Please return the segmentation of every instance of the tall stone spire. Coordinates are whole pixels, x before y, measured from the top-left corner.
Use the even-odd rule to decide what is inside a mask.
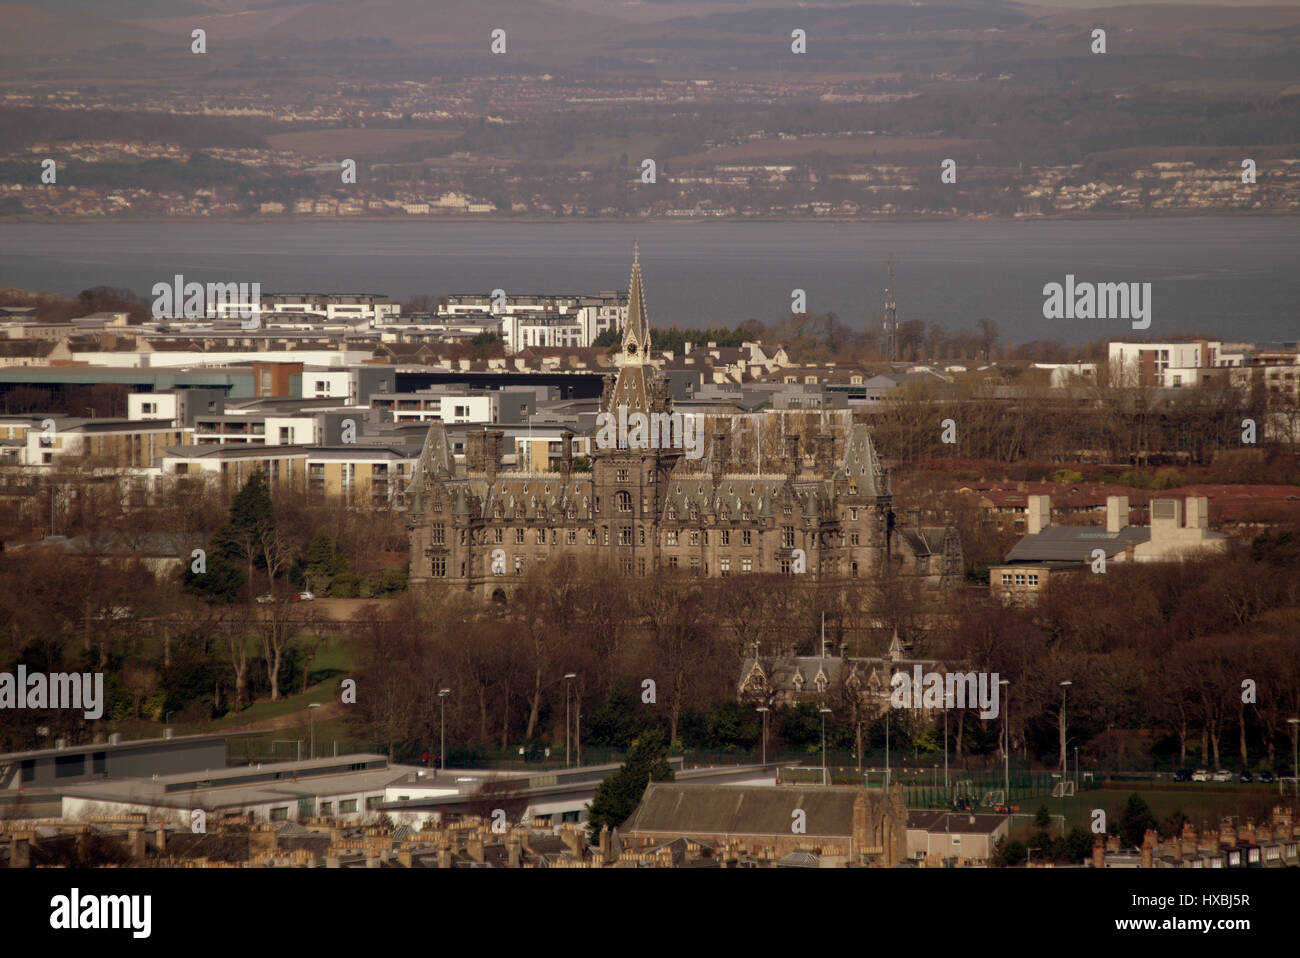
[[[630,280],[628,316],[623,332],[620,365],[631,364],[640,365],[647,361],[650,348],[650,337],[648,317],[645,304],[641,271],[639,263],[639,243],[634,239],[634,258]]]

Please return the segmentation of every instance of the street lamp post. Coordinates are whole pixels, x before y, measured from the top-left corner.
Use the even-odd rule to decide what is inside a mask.
[[[1006,687],[1003,692],[1004,738],[1004,791],[1004,803],[1009,815],[1010,805],[1009,768],[1009,680],[1001,679],[998,685]]]
[[[765,768],[766,765],[767,716],[770,710],[768,706],[759,706],[756,711],[761,714],[762,734],[762,763]]]
[[[887,710],[885,714],[886,719],[885,728],[885,771],[884,786],[888,789],[890,777],[889,729],[889,711]]]
[[[820,711],[822,722],[822,759],[823,781],[824,786],[828,785],[828,777],[826,759],[826,750],[825,727],[826,715],[832,711],[828,708],[823,706]]]
[[[1077,744],[1074,748],[1075,763],[1074,764],[1075,770],[1074,781],[1076,788],[1076,795],[1079,788],[1079,763],[1078,748]]]
[[[1300,726],[1300,718],[1291,718],[1286,721],[1293,726],[1293,794],[1300,799]]]
[[[953,699],[950,693],[945,699],[944,722],[944,746],[945,802],[947,799],[947,794],[949,787],[948,735],[948,711],[953,705]]]
[[[566,699],[566,729],[565,758],[565,768],[569,767],[570,763],[570,753],[569,749],[570,735],[570,683],[572,679],[576,678],[576,673],[566,673],[564,677],[565,681]]]
[[[856,734],[857,760],[857,770],[859,779],[861,779],[863,767],[863,755],[862,718],[860,712],[856,719]]]
[[[441,771],[445,771],[445,697],[450,694],[450,689],[445,688],[438,691],[441,707],[441,735],[439,759],[439,767]]]
[[[1064,785],[1067,773],[1066,730],[1066,697],[1068,689],[1073,683],[1069,680],[1064,680],[1059,683],[1062,688],[1062,702],[1060,730],[1061,770],[1062,796],[1064,796]]]
[[[309,715],[309,757],[314,759],[314,710],[321,708],[321,703],[311,703],[308,705]]]

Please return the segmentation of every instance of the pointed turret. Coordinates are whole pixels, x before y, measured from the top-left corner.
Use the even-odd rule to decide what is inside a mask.
[[[634,259],[630,278],[628,315],[623,332],[620,364],[643,364],[648,357],[650,348],[649,322],[645,304],[641,271],[639,263],[639,243],[634,240]]]
[[[660,407],[665,405],[663,398],[656,393],[649,380],[653,375],[653,368],[649,362],[650,339],[649,322],[644,300],[643,283],[639,259],[639,245],[634,242],[634,258],[630,280],[628,317],[623,329],[622,348],[615,358],[616,364],[619,368],[616,377],[607,388],[603,404],[604,410],[617,414],[620,407],[627,406],[627,413],[662,411]]]

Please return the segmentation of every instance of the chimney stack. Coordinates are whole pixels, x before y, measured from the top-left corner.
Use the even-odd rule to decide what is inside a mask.
[[[504,432],[500,430],[488,430],[485,434],[485,469],[489,483],[494,482],[500,469],[503,451]]]
[[[1195,856],[1198,852],[1199,846],[1199,837],[1196,828],[1189,822],[1185,822],[1182,829],[1180,839],[1182,854],[1191,856]]]
[[[729,435],[725,432],[720,430],[713,435],[713,446],[711,452],[711,472],[713,481],[716,485],[721,482],[729,456]]]
[[[1092,854],[1092,867],[1098,869],[1103,869],[1105,866],[1105,847],[1102,838],[1099,836],[1094,839]]]
[[[1127,496],[1108,496],[1106,508],[1107,526],[1107,532],[1113,535],[1118,533],[1129,524],[1129,500]]]
[[[1026,509],[1026,534],[1038,534],[1051,524],[1051,499],[1049,495],[1028,495]]]
[[[1149,869],[1154,867],[1154,852],[1159,839],[1158,833],[1155,830],[1147,829],[1144,834],[1144,838],[1140,854],[1140,868]]]
[[[572,445],[573,439],[573,435],[569,430],[565,429],[561,435],[562,450],[561,463],[561,470],[563,478],[566,482],[571,478],[573,467],[573,450]]]

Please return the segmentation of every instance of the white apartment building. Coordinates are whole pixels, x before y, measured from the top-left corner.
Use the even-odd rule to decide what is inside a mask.
[[[354,378],[350,370],[320,369],[304,369],[302,376],[302,398],[307,399],[337,399],[343,402],[351,403],[355,401]]]
[[[482,393],[462,394],[429,391],[395,394],[375,394],[370,397],[371,408],[391,410],[395,423],[440,421],[447,424],[488,423],[496,421],[498,413],[498,397],[496,393]]]
[[[605,331],[621,329],[627,317],[627,293],[619,291],[602,291],[598,296],[545,296],[526,294],[504,297],[497,312],[493,312],[493,300],[490,294],[459,294],[446,297],[446,302],[439,305],[437,315],[443,320],[472,316],[495,318],[499,323],[500,334],[508,353],[534,347],[584,348],[589,346]]]
[[[1137,385],[1175,387],[1190,385],[1198,380],[1194,370],[1223,366],[1220,355],[1222,342],[1198,339],[1196,341],[1156,343],[1122,342],[1109,342],[1108,357],[1111,377],[1123,383]]]

